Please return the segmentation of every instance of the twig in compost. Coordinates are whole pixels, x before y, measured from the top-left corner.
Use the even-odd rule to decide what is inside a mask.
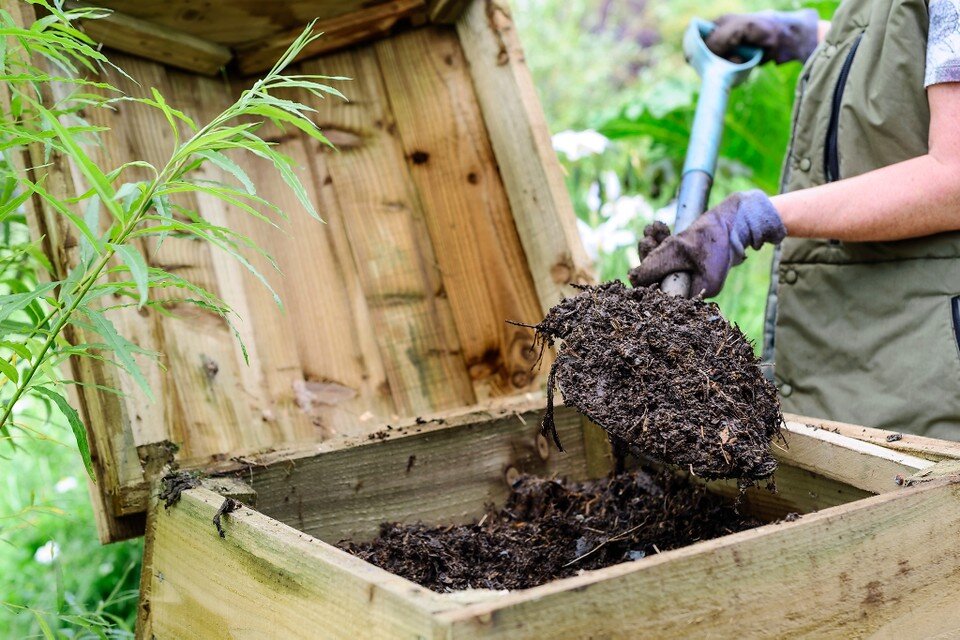
[[[609,543],[621,540],[625,538],[634,532],[647,524],[647,520],[615,536],[604,540],[592,549],[567,563],[561,566],[564,568],[568,567],[591,555]]]

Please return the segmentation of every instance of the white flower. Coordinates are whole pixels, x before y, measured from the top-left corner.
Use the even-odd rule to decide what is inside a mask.
[[[63,478],[56,483],[55,488],[56,493],[65,493],[74,489],[78,486],[78,482],[76,478],[71,476]]]
[[[600,188],[598,182],[592,182],[589,187],[585,196],[584,201],[590,211],[594,212],[599,210],[602,205],[602,201],[600,197]]]
[[[677,206],[677,201],[675,199],[655,212],[654,213],[653,219],[663,222],[668,225],[672,226],[676,222]]]
[[[35,552],[34,558],[37,563],[45,565],[51,564],[60,554],[60,548],[58,544],[52,540],[47,542]]]
[[[640,195],[633,196],[623,196],[616,199],[603,205],[600,212],[603,216],[608,218],[607,222],[615,226],[624,226],[636,218],[641,218],[646,221],[653,219],[654,213],[649,203]]]
[[[565,130],[552,136],[553,147],[557,152],[562,153],[571,161],[576,161],[588,156],[601,153],[607,148],[609,141],[606,137],[594,130],[575,131],[571,130]]]
[[[620,178],[615,171],[608,170],[602,172],[600,178],[603,183],[604,191],[606,197],[608,201],[617,200],[622,195]]]
[[[619,248],[636,244],[638,238],[631,227],[637,228],[632,224],[638,217],[645,222],[653,219],[654,213],[651,206],[642,196],[622,196],[611,202],[604,203],[600,211],[607,219],[594,229],[582,221],[578,219],[578,229],[588,255],[595,260],[600,252],[611,253]]]

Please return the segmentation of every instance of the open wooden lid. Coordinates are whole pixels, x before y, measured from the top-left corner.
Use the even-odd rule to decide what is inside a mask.
[[[360,440],[392,423],[542,394],[546,368],[536,369],[532,330],[507,324],[507,319],[535,323],[576,284],[591,280],[572,209],[508,10],[497,0],[454,3],[465,10],[454,26],[430,24],[430,12],[448,4],[406,0],[379,3],[318,0],[142,3],[129,0],[103,2],[127,15],[90,28],[109,45],[159,58],[157,39],[128,40],[123,25],[164,34],[170,42],[201,41],[228,52],[242,73],[209,77],[118,53],[110,56],[143,86],[117,81],[132,96],[156,86],[171,103],[203,123],[219,113],[247,86],[243,53],[299,30],[314,15],[333,22],[386,11],[381,27],[420,17],[402,29],[361,29],[358,45],[301,61],[297,72],[354,78],[340,87],[351,102],[292,96],[317,108],[316,122],[338,148],[336,153],[296,132],[275,132],[279,150],[299,161],[300,176],[325,224],[308,217],[271,168],[247,158],[235,158],[257,182],[258,193],[290,213],[279,231],[214,201],[196,197],[185,203],[207,219],[253,237],[278,261],[282,277],[265,260],[253,260],[275,288],[285,307],[280,310],[269,291],[234,260],[192,239],[168,237],[160,247],[145,242],[140,251],[154,264],[199,283],[225,299],[241,317],[236,326],[249,354],[248,366],[231,327],[216,314],[170,300],[169,315],[129,308],[110,313],[119,332],[161,358],[140,362],[157,398],[149,400],[114,368],[89,359],[73,364],[71,377],[87,384],[76,399],[89,432],[97,477],[95,496],[102,539],[115,540],[141,533],[153,475],[172,457],[183,468],[205,469],[275,451],[309,448],[334,437]],[[163,116],[124,102],[113,112],[90,110],[90,124],[109,127],[94,160],[109,168],[139,158],[161,165],[171,145]],[[77,243],[57,212],[43,211],[31,217],[55,265],[63,271],[76,261]],[[77,192],[76,174],[63,159],[53,159],[54,184],[71,196]],[[121,388],[125,397],[99,391],[96,384]],[[230,181],[210,167],[210,179]]]

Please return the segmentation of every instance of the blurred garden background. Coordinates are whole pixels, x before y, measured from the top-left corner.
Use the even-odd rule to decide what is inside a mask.
[[[838,1],[813,2],[745,0],[718,0],[708,4],[687,0],[513,0],[514,13],[579,220],[581,234],[602,279],[622,278],[637,259],[635,244],[645,225],[657,217],[672,223],[671,201],[676,193],[699,81],[683,60],[679,41],[690,17],[775,8],[788,10],[810,5],[828,19]],[[4,469],[0,482],[0,633],[4,637],[132,637],[142,544],[138,541],[102,546],[98,542],[82,464],[68,427],[50,422],[37,425],[38,435],[16,451],[0,450]],[[787,139],[794,87],[800,66],[765,66],[732,93],[718,174],[711,199],[714,203],[734,191],[756,187],[775,194]],[[759,343],[769,272],[770,251],[754,254],[732,274],[718,301],[725,314]]]

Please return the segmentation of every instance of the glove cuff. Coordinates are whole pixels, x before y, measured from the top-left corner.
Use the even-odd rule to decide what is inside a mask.
[[[758,250],[766,243],[780,243],[786,236],[787,231],[778,212],[770,199],[761,190],[751,190],[732,196],[738,198],[737,209],[730,228],[731,265],[740,264],[745,258],[745,251],[748,246]]]

